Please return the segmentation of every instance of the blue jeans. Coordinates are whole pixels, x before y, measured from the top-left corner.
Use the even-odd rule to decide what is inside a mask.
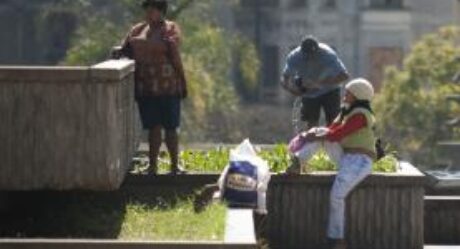
[[[344,153],[340,145],[336,143],[324,142],[312,142],[304,145],[299,151],[294,154],[301,162],[303,164],[309,160],[320,148],[324,148],[329,157],[333,161],[339,166],[339,170],[334,181],[330,195],[330,206],[328,230],[327,233],[329,238],[334,239],[343,239],[345,232],[345,200],[349,193],[363,180],[372,172],[372,159],[368,156],[364,154],[356,154]]]
[[[340,168],[333,185],[330,196],[330,206],[328,230],[328,237],[332,239],[343,239],[345,232],[345,200],[349,193],[363,180],[372,172],[372,160],[369,156],[362,154],[344,154],[340,161]]]

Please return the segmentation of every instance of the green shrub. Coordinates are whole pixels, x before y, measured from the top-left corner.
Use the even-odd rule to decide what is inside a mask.
[[[460,114],[460,106],[446,101],[446,95],[453,94],[460,94],[460,86],[452,83],[452,78],[460,69],[460,64],[455,60],[460,54],[460,29],[453,27],[441,28],[437,33],[425,35],[413,45],[410,53],[405,57],[401,68],[391,67],[386,69],[383,86],[376,98],[374,104],[377,121],[377,131],[383,139],[394,145],[397,150],[420,167],[433,165],[438,157],[436,147],[439,140],[455,140],[460,138],[459,129],[452,129],[444,125],[446,121]]]
[[[193,172],[205,172],[212,173],[221,172],[229,162],[229,155],[230,153],[228,148],[218,147],[218,148],[206,151],[189,150],[185,150],[180,153],[180,164],[187,170]],[[286,144],[278,144],[269,149],[263,149],[258,152],[259,156],[268,162],[271,172],[276,173],[284,172],[290,164],[290,155]],[[324,151],[319,151],[308,163],[308,171],[336,171],[337,167],[334,162],[332,162]],[[395,154],[390,154],[373,164],[373,172],[383,172],[387,173],[392,172],[396,172],[398,161],[394,155]],[[165,153],[160,157],[159,166],[160,173],[169,172],[170,168],[168,155]],[[137,164],[132,173],[141,173],[147,169],[147,165]]]

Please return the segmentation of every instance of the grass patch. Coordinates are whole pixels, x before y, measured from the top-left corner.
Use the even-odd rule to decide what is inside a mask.
[[[229,149],[225,148],[219,147],[215,149],[206,151],[185,150],[180,153],[180,164],[187,170],[193,172],[221,172],[229,162]],[[286,144],[276,144],[273,148],[261,150],[258,152],[259,156],[268,162],[271,172],[276,173],[284,172],[290,164],[290,158],[287,146]],[[309,171],[336,171],[337,167],[322,150],[309,161]],[[398,161],[394,154],[390,154],[373,164],[373,172],[386,172],[384,173],[396,172],[397,169]],[[163,153],[160,158],[159,162],[159,172],[164,173],[169,172],[170,168],[169,163],[169,159],[167,153]],[[146,172],[148,165],[148,159],[144,157],[143,163],[136,163],[132,172],[134,174]]]
[[[150,207],[146,205],[132,203],[127,205],[126,212],[119,236],[119,239],[126,240],[155,240],[160,241],[164,240],[177,241],[224,241],[226,208],[224,204],[213,204],[207,208],[205,212],[196,214],[193,210],[193,206],[191,201],[183,201],[178,203],[174,207],[168,208]]]

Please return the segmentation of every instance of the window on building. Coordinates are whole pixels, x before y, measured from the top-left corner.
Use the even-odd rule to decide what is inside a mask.
[[[262,6],[271,7],[279,7],[279,2],[281,1],[277,0],[264,0],[260,1],[260,2]]]
[[[256,2],[255,0],[240,0],[240,5],[244,7],[254,7]]]
[[[326,9],[335,9],[336,7],[336,0],[325,0],[323,7]]]
[[[400,47],[371,47],[369,50],[369,69],[368,76],[373,84],[377,92],[381,87],[383,79],[385,68],[389,66],[395,66],[400,67],[402,63],[403,57],[403,49]]]
[[[262,71],[263,86],[266,87],[270,87],[277,86],[279,79],[280,75],[279,70],[279,50],[278,46],[276,46],[268,45],[263,48],[263,52],[262,57],[263,58]]]
[[[370,0],[370,7],[373,8],[386,8],[393,9],[402,8],[403,6],[403,0]]]
[[[308,0],[290,0],[289,5],[289,7],[293,9],[298,8],[307,8],[308,6]]]
[[[262,7],[260,8],[267,7],[279,7],[280,0],[240,0],[240,5],[244,7]]]

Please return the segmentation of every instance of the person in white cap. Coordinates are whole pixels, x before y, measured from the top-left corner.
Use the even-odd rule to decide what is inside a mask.
[[[338,173],[335,179],[330,196],[330,209],[328,229],[327,233],[329,238],[334,242],[334,249],[341,249],[346,248],[345,235],[345,200],[348,194],[362,181],[371,173],[372,168],[372,164],[376,157],[375,142],[376,141],[373,130],[375,120],[371,106],[371,101],[374,95],[374,90],[372,84],[364,78],[357,78],[346,84],[341,111],[339,115],[332,124],[327,127],[319,127],[313,128],[307,132],[301,133],[297,138],[296,145],[290,144],[290,150],[293,155],[293,163],[288,169],[286,173],[291,174],[299,174],[303,165],[322,147],[333,161],[338,165]]]

